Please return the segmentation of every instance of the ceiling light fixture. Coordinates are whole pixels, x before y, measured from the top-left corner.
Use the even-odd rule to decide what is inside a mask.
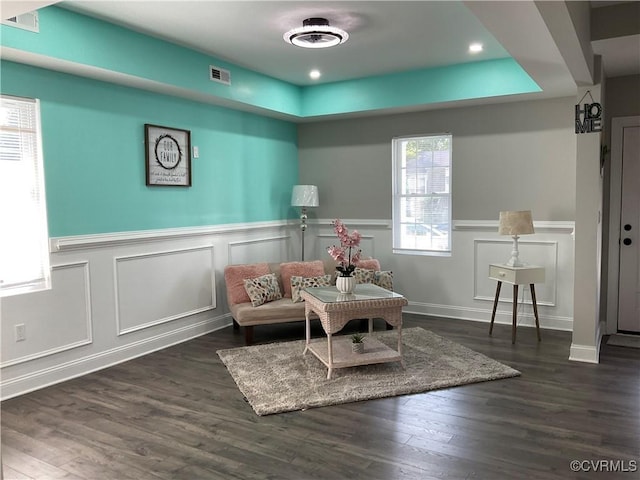
[[[324,18],[308,18],[303,21],[303,26],[290,30],[283,35],[284,41],[296,46],[307,48],[326,48],[335,46],[343,43],[347,41],[349,37],[347,32],[339,28],[330,26],[328,20]]]
[[[320,78],[321,74],[319,70],[315,69],[309,72],[309,77],[314,80]]]
[[[474,43],[469,45],[469,52],[472,53],[478,53],[482,51],[483,51],[483,45],[479,43]]]

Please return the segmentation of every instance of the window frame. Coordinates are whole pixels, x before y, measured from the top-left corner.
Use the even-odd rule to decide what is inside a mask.
[[[18,121],[8,116],[0,118],[0,131],[2,147],[0,151],[0,162],[12,162],[0,166],[0,172],[16,174],[11,178],[15,188],[0,192],[0,222],[5,230],[11,232],[0,240],[0,248],[4,253],[4,259],[0,276],[0,297],[51,289],[51,272],[45,186],[41,120],[39,99],[0,94],[0,114],[13,108]],[[6,261],[10,253],[11,262]],[[14,267],[6,266],[12,262]]]
[[[392,138],[392,233],[392,253],[397,254],[439,256],[452,256],[452,170],[453,148],[453,137],[452,133],[446,133],[419,134],[399,136]],[[402,146],[408,141],[420,141],[438,138],[447,137],[449,142],[448,171],[444,192],[410,193],[412,194],[402,193],[402,185],[403,153]],[[447,241],[445,248],[409,248],[403,245],[403,227],[401,207],[405,197],[421,199],[448,198],[448,208],[446,214],[446,231],[438,228],[438,231],[445,233]],[[418,179],[415,179],[417,191]],[[435,166],[428,167],[433,171]],[[433,229],[431,235],[433,239]],[[417,233],[413,236],[421,235]],[[433,227],[424,227],[428,229]]]

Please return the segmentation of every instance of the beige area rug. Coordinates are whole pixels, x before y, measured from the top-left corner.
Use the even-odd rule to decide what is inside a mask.
[[[309,352],[303,356],[305,340],[242,347],[216,351],[242,393],[258,415],[265,415],[372,399],[415,393],[473,383],[518,376],[520,372],[477,352],[416,326],[402,331],[405,369],[398,362],[393,363],[334,369],[331,380],[326,380],[327,368]],[[393,348],[397,347],[397,331],[373,332],[379,340]]]
[[[634,348],[640,348],[640,336],[635,335],[615,334],[609,337],[606,343],[609,345],[625,347]]]

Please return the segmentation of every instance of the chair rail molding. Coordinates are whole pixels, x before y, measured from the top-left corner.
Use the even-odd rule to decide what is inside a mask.
[[[453,231],[469,231],[498,232],[499,222],[498,220],[453,220]],[[575,228],[575,222],[569,221],[534,221],[534,229],[536,233],[547,233],[568,234],[573,235]]]
[[[296,224],[295,220],[277,220],[279,221],[214,225],[198,227],[190,227],[135,231],[121,232],[60,237],[52,237],[49,241],[49,248],[51,253],[78,249],[97,248],[120,245],[150,242],[156,240],[168,240],[200,236],[239,233],[277,227],[286,227]]]

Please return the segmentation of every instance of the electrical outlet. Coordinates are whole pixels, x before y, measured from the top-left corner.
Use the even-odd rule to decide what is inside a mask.
[[[24,324],[17,324],[14,326],[15,330],[15,340],[16,342],[25,341],[26,339],[26,325]]]

